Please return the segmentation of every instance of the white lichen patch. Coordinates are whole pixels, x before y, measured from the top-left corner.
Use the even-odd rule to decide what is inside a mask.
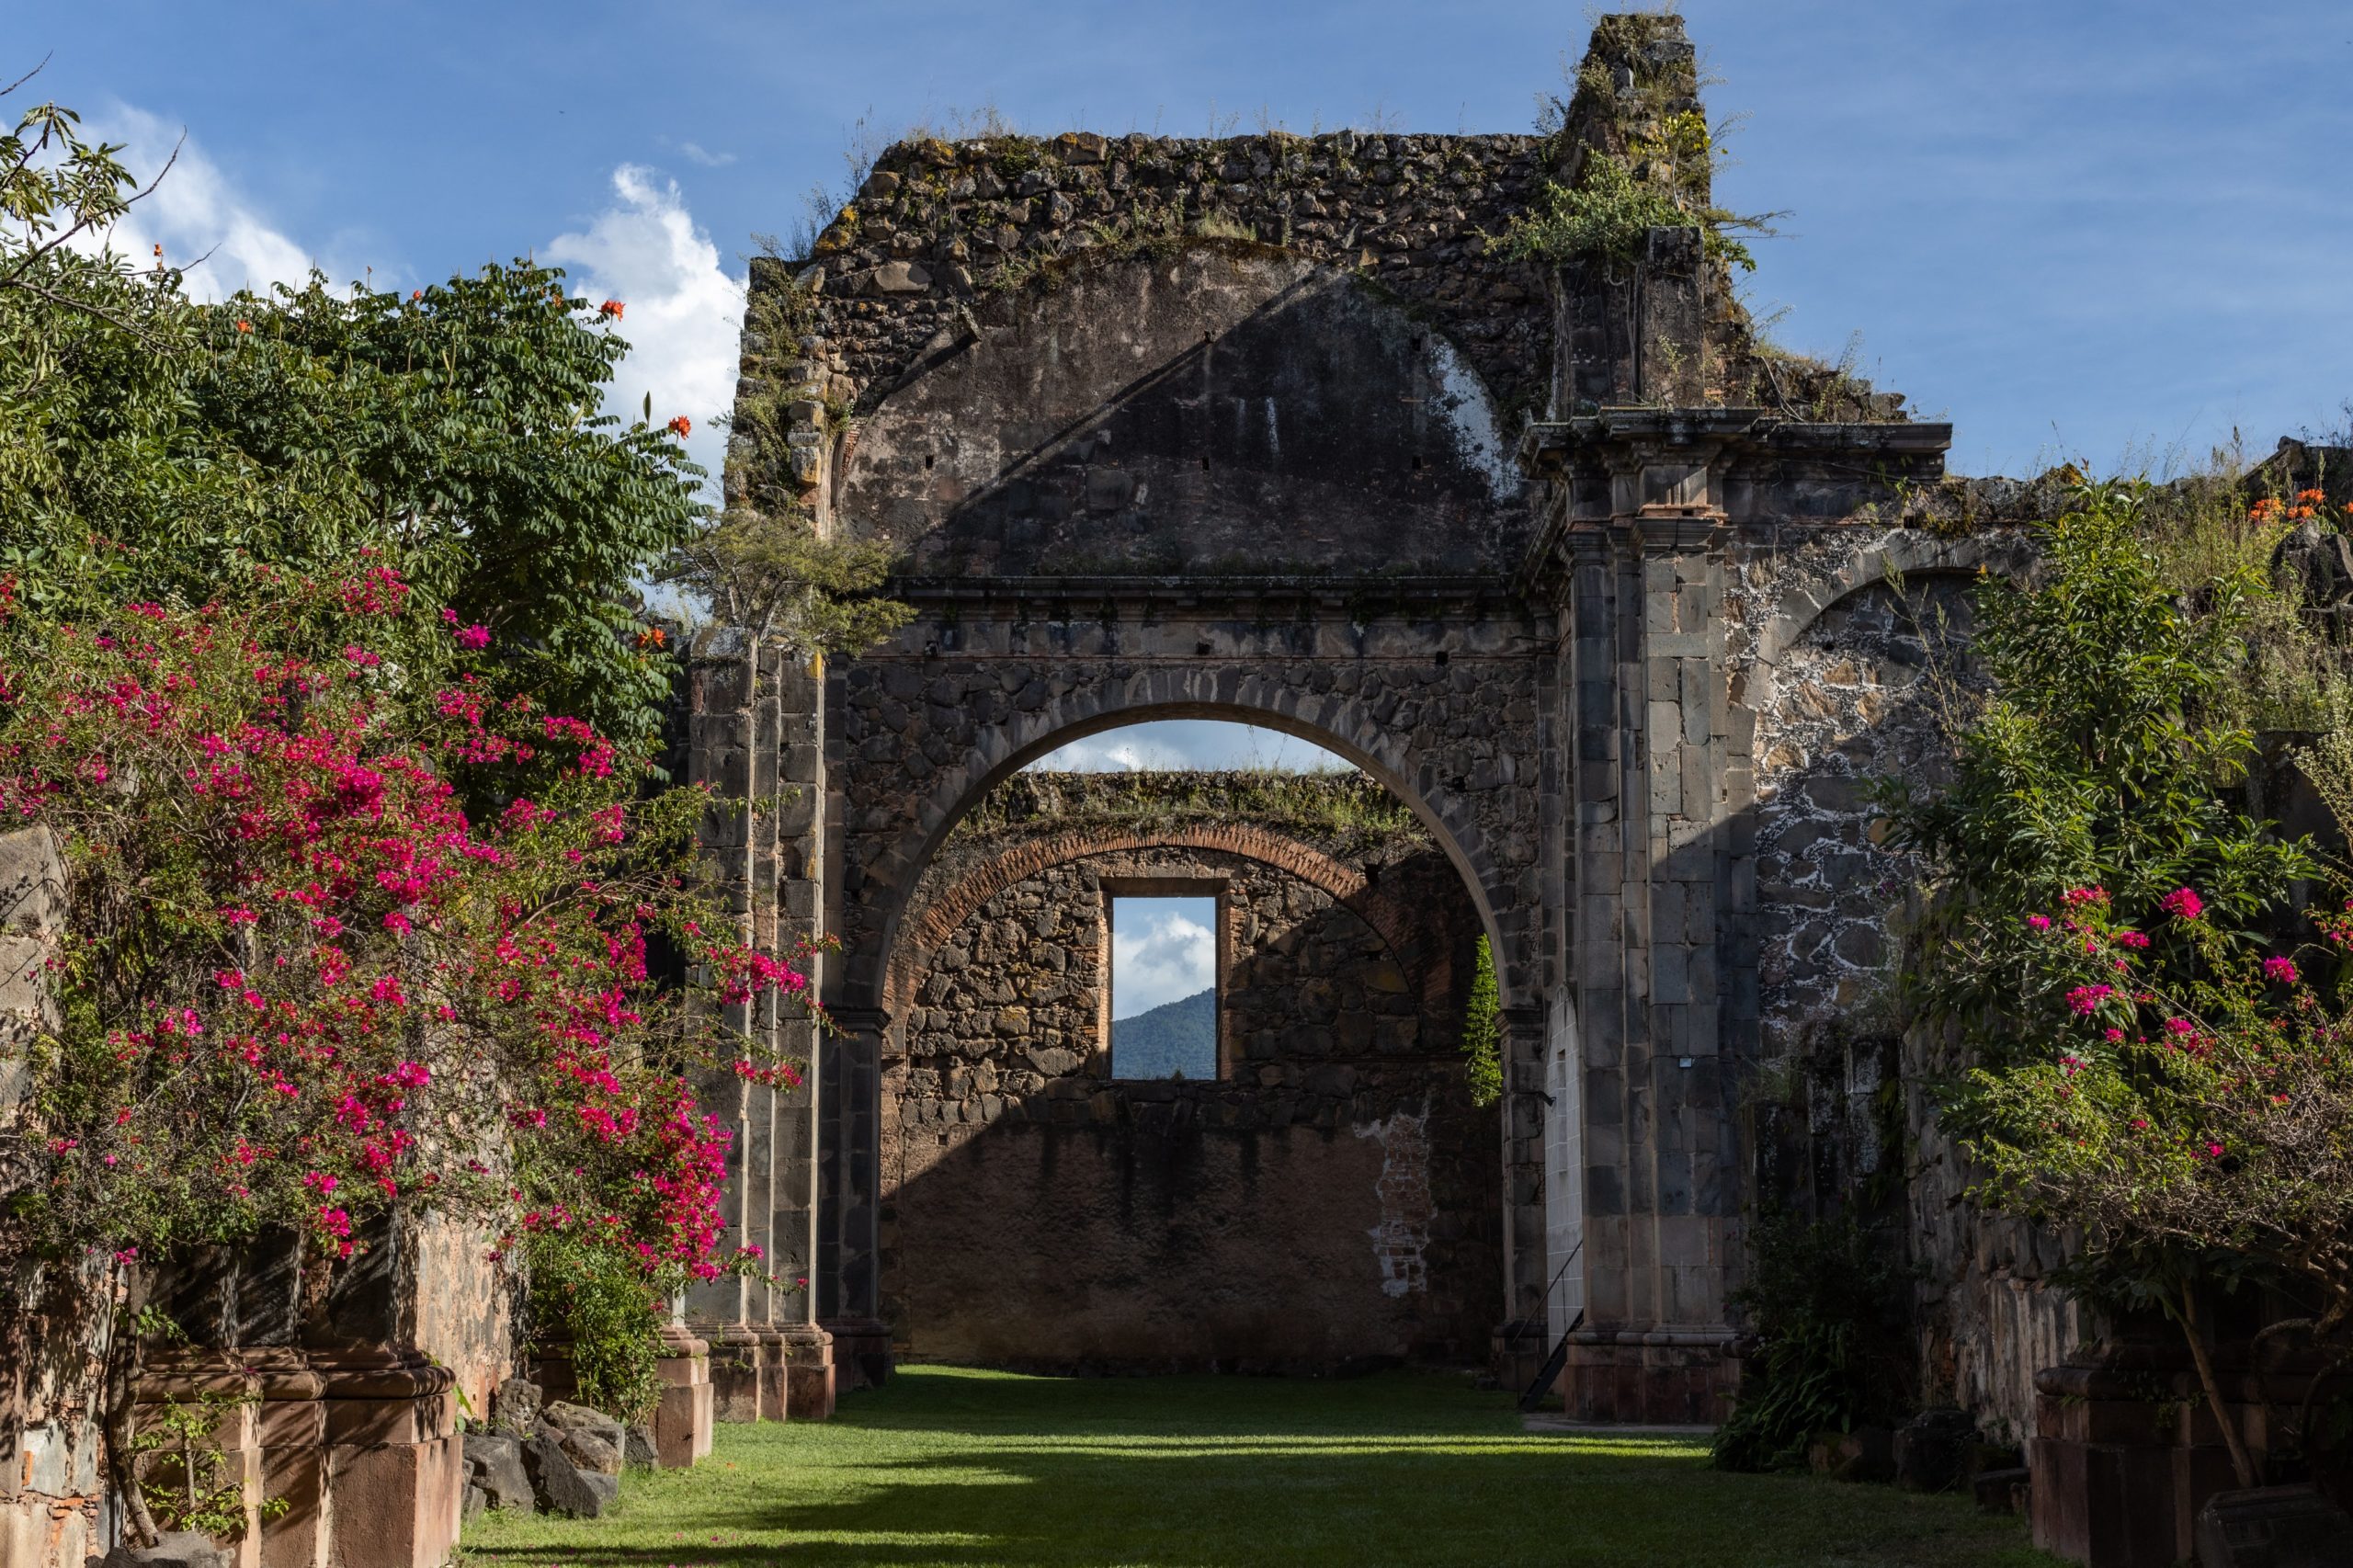
[[[1499,502],[1510,500],[1519,493],[1522,478],[1500,432],[1491,399],[1482,381],[1447,339],[1433,332],[1427,339],[1431,369],[1442,391],[1435,403],[1451,431],[1458,454],[1486,479],[1493,497]]]

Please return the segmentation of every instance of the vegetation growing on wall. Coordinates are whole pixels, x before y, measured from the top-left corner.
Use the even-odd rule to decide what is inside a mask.
[[[1461,1045],[1468,1061],[1467,1077],[1473,1103],[1484,1107],[1495,1104],[1504,1090],[1498,984],[1490,941],[1483,932],[1477,939],[1474,973],[1466,1008]]]
[[[1944,884],[1922,932],[1915,1000],[1968,1042],[1944,1114],[1984,1174],[1980,1198],[2085,1238],[2067,1281],[2098,1303],[2161,1312],[2178,1324],[2211,1404],[2223,1405],[2207,1347],[2214,1292],[2259,1284],[2296,1303],[2302,1316],[2271,1332],[2303,1335],[2336,1358],[2353,1343],[2353,1165],[2343,1133],[2353,1125],[2353,1075],[2342,1046],[2353,1031],[2346,956],[2353,914],[2339,887],[2324,908],[2298,915],[2294,900],[2323,871],[2312,847],[2246,814],[2235,797],[2256,750],[2243,716],[2262,708],[2271,676],[2249,629],[2279,620],[2265,600],[2284,591],[2241,552],[2206,551],[2207,571],[2177,593],[2185,535],[2152,516],[2144,487],[2086,487],[2047,534],[2045,572],[2028,586],[1985,585],[1976,649],[1993,689],[1960,723],[1951,785],[1897,802],[1894,842],[1925,856]],[[2243,1484],[2256,1484],[2254,1456],[2233,1420],[2221,1425]],[[2294,498],[2308,522],[2344,526],[2316,491]],[[2287,505],[2258,500],[2253,521]]]
[[[1754,271],[1755,256],[1734,233],[1741,230],[1762,231],[1763,220],[1743,217],[1709,202],[1692,204],[1673,187],[1638,177],[1626,163],[1604,152],[1589,154],[1574,187],[1548,179],[1539,188],[1531,210],[1515,217],[1498,242],[1514,259],[1557,263],[1585,261],[1630,263],[1641,257],[1652,230],[1699,227],[1709,258]]]
[[[1201,821],[1245,821],[1289,828],[1309,837],[1358,846],[1395,839],[1427,840],[1427,833],[1405,805],[1374,778],[1359,773],[1291,773],[1269,768],[1215,771],[1135,772],[1108,775],[1040,772],[1017,774],[977,803],[958,824],[959,835],[990,833],[1032,822],[1054,830],[1099,825],[1123,825],[1147,830]]]
[[[800,337],[808,328],[809,299],[796,285],[781,280],[749,293],[745,329],[745,369],[756,389],[741,399],[733,416],[724,506],[699,509],[654,579],[684,589],[752,648],[780,643],[807,655],[863,650],[907,621],[911,609],[879,594],[895,559],[888,547],[820,532],[806,493],[816,471],[792,444],[792,404],[823,414],[799,421],[813,438],[839,439],[848,424],[846,406],[824,399],[822,388],[799,383]]]

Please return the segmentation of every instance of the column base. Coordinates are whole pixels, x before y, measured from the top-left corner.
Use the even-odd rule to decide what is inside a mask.
[[[665,1326],[660,1332],[662,1346],[656,1363],[656,1374],[663,1386],[654,1415],[654,1427],[657,1464],[663,1468],[689,1468],[712,1450],[713,1404],[710,1345],[680,1326]]]
[[[728,1423],[749,1423],[781,1417],[783,1408],[774,1402],[772,1366],[779,1351],[770,1330],[749,1324],[698,1325],[689,1331],[701,1336],[710,1346],[709,1363],[714,1421]]]
[[[797,1421],[830,1420],[836,1407],[836,1369],[834,1336],[824,1328],[811,1324],[783,1324],[777,1331],[781,1361],[782,1398],[779,1409],[782,1418]]]
[[[322,1381],[329,1556],[335,1568],[439,1568],[449,1561],[460,1528],[465,1473],[456,1420],[455,1374],[418,1351],[310,1351],[304,1358]]]
[[[837,1386],[844,1392],[864,1388],[880,1387],[886,1381],[892,1367],[890,1327],[877,1318],[860,1317],[829,1321],[823,1325],[831,1335]]]
[[[1740,1361],[1733,1348],[1735,1335],[1727,1328],[1686,1330],[1583,1330],[1570,1336],[1567,1361],[1558,1384],[1566,1415],[1573,1420],[1603,1423],[1714,1426],[1726,1419],[1733,1406],[1740,1381]]]

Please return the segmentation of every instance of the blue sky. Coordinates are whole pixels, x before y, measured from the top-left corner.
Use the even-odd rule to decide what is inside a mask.
[[[7,29],[9,74],[53,55],[27,95],[57,97],[152,162],[185,129],[184,163],[126,238],[183,258],[213,249],[198,286],[214,292],[320,265],[402,288],[525,251],[564,261],[592,297],[624,297],[634,353],[619,396],[696,419],[699,454],[716,458],[709,421],[731,397],[736,288],[754,232],[791,233],[810,186],[840,184],[843,145],[858,120],[883,133],[988,105],[1020,130],[1182,132],[1374,125],[1434,131],[1524,130],[1587,30],[1577,8],[1545,3],[950,4],[393,5],[361,0],[294,6],[114,0],[32,11]],[[2259,453],[2283,432],[2342,426],[2353,365],[2353,9],[2341,1],[1692,0],[1681,9],[1712,74],[1711,115],[1740,121],[1719,198],[1739,210],[1787,210],[1748,290],[1784,343],[1835,356],[1858,340],[1859,369],[1954,424],[1957,472],[2025,473],[2072,456],[2102,469],[2163,467],[2242,436]]]

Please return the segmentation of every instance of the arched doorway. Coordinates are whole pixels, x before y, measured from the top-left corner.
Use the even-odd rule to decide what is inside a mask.
[[[1536,629],[1476,595],[1371,609],[1359,596],[1309,591],[1275,608],[1254,588],[1245,606],[1188,587],[1183,610],[1154,597],[1101,605],[1085,630],[1035,649],[1035,630],[1054,608],[1000,594],[963,595],[833,677],[827,717],[837,892],[830,924],[842,941],[838,1016],[847,1031],[828,1048],[824,1124],[836,1199],[819,1218],[819,1312],[870,1358],[881,1355],[885,1062],[904,1020],[890,978],[926,871],[967,813],[1026,764],[1069,742],[1145,720],[1227,718],[1312,740],[1359,767],[1401,804],[1455,877],[1478,932],[1488,936],[1516,1051],[1533,1059],[1542,1019],[1528,1006],[1540,953],[1541,776]],[[1502,1207],[1498,1259],[1506,1318],[1532,1312],[1543,1290],[1540,1116],[1507,1105],[1497,1126]],[[1063,650],[1078,638],[1115,643],[1126,658],[1075,661]],[[1231,650],[1226,658],[1158,654],[1176,646]],[[909,756],[938,763],[906,777],[889,764]]]

